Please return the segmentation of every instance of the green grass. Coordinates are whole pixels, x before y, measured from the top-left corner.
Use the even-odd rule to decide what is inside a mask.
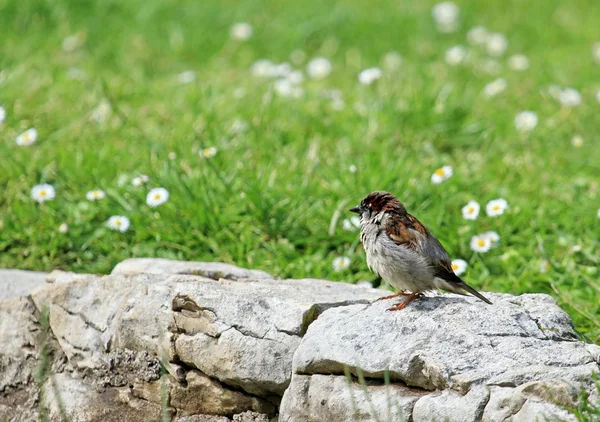
[[[356,232],[342,231],[341,222],[348,210],[370,191],[384,189],[394,192],[439,238],[453,256],[470,262],[466,280],[479,289],[517,294],[532,292],[551,293],[574,319],[578,330],[597,343],[600,339],[599,262],[600,157],[596,95],[600,82],[590,49],[598,37],[599,10],[595,1],[461,1],[461,30],[451,34],[438,34],[429,10],[434,3],[403,0],[369,2],[277,1],[144,1],[10,0],[0,3],[1,70],[0,103],[8,112],[0,133],[0,266],[49,271],[53,269],[107,273],[120,260],[134,256],[223,261],[261,269],[286,277],[314,277],[348,281],[371,279]],[[332,59],[334,73],[323,81],[305,81],[303,99],[265,97],[271,83],[251,77],[249,66],[261,57],[282,63],[298,48],[311,57],[322,55]],[[497,76],[474,70],[486,53],[473,46],[469,62],[453,68],[444,63],[444,51],[457,44],[466,45],[466,31],[477,24],[505,34],[510,42],[507,54],[497,60],[503,67]],[[403,65],[371,86],[360,86],[356,76],[363,68],[380,65],[384,53],[397,50],[403,57]],[[485,203],[502,196],[511,206],[503,216],[489,219],[483,211],[476,221],[463,220],[460,209],[470,198]],[[168,188],[171,200],[154,210],[144,204],[148,186],[135,188],[129,180],[142,173],[150,176],[150,186]],[[545,93],[551,83],[576,88],[584,96],[582,106],[566,110]],[[498,247],[485,254],[474,254],[469,247],[470,236],[486,230],[496,230],[502,238]],[[529,134],[517,133],[513,123],[516,113],[528,109],[537,112],[540,124]],[[57,190],[56,200],[39,205],[29,197],[32,186],[50,182]],[[254,35],[247,43],[229,41],[229,27],[240,20],[253,24]],[[481,95],[482,87],[499,76],[507,79],[509,89],[491,100]],[[531,68],[523,73],[507,69],[507,56],[519,52],[530,57]],[[105,222],[112,215],[127,215],[132,223],[126,234],[108,230]],[[429,183],[432,171],[445,164],[454,166],[454,176],[440,186]],[[38,129],[39,140],[29,148],[16,146],[15,137],[30,126]],[[104,101],[110,101],[113,112],[103,124],[91,121],[90,114]],[[346,108],[333,111],[323,89],[341,89]],[[63,38],[78,33],[83,44],[73,52],[62,51]],[[347,254],[353,262],[347,271],[333,272],[332,259]],[[94,204],[85,200],[85,193],[95,187],[107,191],[107,198]],[[190,68],[198,73],[195,83],[182,86],[175,75]],[[216,145],[219,153],[209,160],[198,157],[199,149]],[[68,78],[71,66],[86,72],[83,81]],[[569,141],[577,133],[584,138],[584,146],[575,149]],[[230,129],[238,119],[247,123],[247,130],[236,133]],[[543,259],[553,266],[546,274],[539,271]],[[65,235],[57,230],[62,222],[70,227]]]

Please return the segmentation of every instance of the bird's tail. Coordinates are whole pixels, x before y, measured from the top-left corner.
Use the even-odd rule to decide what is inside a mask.
[[[463,290],[465,290],[474,296],[487,303],[491,305],[493,303],[485,297],[467,284],[463,281],[460,286]]]

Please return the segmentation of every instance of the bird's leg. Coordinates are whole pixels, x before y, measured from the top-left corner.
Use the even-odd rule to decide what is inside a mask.
[[[409,296],[410,294],[405,292],[402,290],[401,290],[396,293],[392,295],[378,298],[376,301],[385,300],[395,298],[401,296]]]
[[[405,308],[409,303],[418,298],[423,297],[423,294],[419,292],[415,292],[417,293],[406,294],[407,298],[403,301],[399,303],[388,309],[386,310],[391,311],[401,310]]]

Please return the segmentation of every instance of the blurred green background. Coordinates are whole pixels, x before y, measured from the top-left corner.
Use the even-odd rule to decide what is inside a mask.
[[[598,145],[600,62],[598,1],[456,1],[459,13],[449,28],[441,28],[431,1],[157,1],[74,1],[6,0],[0,3],[0,104],[7,113],[0,130],[0,266],[47,271],[54,269],[106,273],[121,259],[137,256],[228,262],[261,269],[285,277],[315,277],[353,282],[376,279],[367,269],[357,232],[342,228],[349,209],[371,190],[393,191],[419,219],[433,231],[453,256],[470,263],[464,279],[478,289],[518,294],[529,292],[551,293],[572,316],[579,331],[593,341],[600,341],[599,261],[600,153]],[[253,75],[252,64],[263,58],[302,72],[303,82]],[[490,55],[490,46],[473,44],[467,35],[477,25],[508,40],[506,52]],[[487,253],[474,253],[468,245],[472,236],[494,229],[502,239]],[[307,64],[316,57],[326,57],[333,67],[329,76],[315,81],[307,72]],[[51,183],[57,198],[39,205],[29,196],[33,185]],[[170,200],[155,209],[145,204],[148,189],[161,186],[169,190]],[[523,133],[515,128],[515,116],[526,109],[537,113],[538,125]],[[484,215],[485,203],[503,197],[510,208],[495,219]],[[132,226],[124,233],[107,229],[106,222],[113,214],[129,217]],[[460,209],[472,198],[483,206],[475,221],[464,220]],[[369,85],[359,83],[358,73],[373,66],[383,69],[381,78]],[[444,165],[452,165],[454,175],[441,184],[431,184],[431,173]],[[240,21],[252,25],[252,35],[244,41],[231,36],[232,26]],[[17,146],[16,136],[32,126],[39,134],[32,146]],[[581,96],[581,105],[565,104],[561,91],[573,87]],[[491,97],[485,94],[485,86],[502,77],[507,88]],[[87,190],[103,189],[108,197],[94,203],[86,199]],[[526,55],[527,69],[513,70],[512,55]],[[334,268],[333,261],[342,255],[351,259],[348,269]],[[130,180],[144,173],[149,183],[135,187]],[[215,146],[215,157],[202,157],[203,150]]]

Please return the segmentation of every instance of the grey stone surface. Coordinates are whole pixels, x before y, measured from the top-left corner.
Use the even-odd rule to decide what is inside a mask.
[[[21,296],[25,296],[38,287],[45,284],[46,273],[40,272],[29,271],[9,269],[0,269],[0,301]]]
[[[495,305],[487,306],[472,298],[453,295],[438,296],[415,302],[401,312],[385,312],[390,303],[378,302],[371,305],[355,305],[327,310],[310,326],[294,356],[293,374],[311,375],[326,374],[342,375],[346,366],[356,373],[355,367],[359,367],[367,378],[382,379],[384,371],[389,371],[391,382],[432,392],[417,400],[412,411],[413,421],[440,420],[464,421],[518,419],[545,403],[550,413],[557,403],[572,408],[577,401],[577,392],[582,385],[591,390],[592,373],[600,371],[596,348],[577,341],[569,318],[548,295],[525,295],[517,297],[499,294],[487,294]],[[282,402],[301,402],[301,398],[286,397],[295,391],[289,388]],[[295,421],[301,411],[293,410],[283,417]]]
[[[400,384],[391,384],[387,386],[381,383],[368,383],[364,386],[355,381],[349,383],[345,376],[331,375],[308,375],[294,374],[290,385],[285,394],[281,404],[279,422],[297,422],[314,421],[343,422],[356,420],[361,421],[395,421],[410,420],[415,403],[426,393],[420,390],[412,389]]]
[[[235,280],[219,278],[224,273],[201,263],[175,263],[180,272],[202,267],[204,276],[175,273],[171,261],[150,260],[130,266],[124,265],[108,276],[53,272],[42,285],[24,295],[0,302],[0,420],[26,421],[39,419],[38,401],[48,409],[51,421],[60,419],[59,401],[71,421],[159,420],[164,409],[170,419],[189,422],[264,422],[278,415],[279,421],[339,422],[352,420],[461,421],[526,421],[543,414],[573,420],[567,409],[577,406],[582,385],[598,401],[598,395],[592,392],[592,372],[600,372],[600,347],[577,341],[569,317],[546,295],[516,296],[486,293],[495,304],[491,307],[471,297],[439,295],[416,301],[400,312],[386,311],[395,301],[375,302],[385,291],[314,279],[286,280],[241,277],[252,270],[228,269]],[[34,379],[43,343],[50,365],[51,380],[40,389]],[[348,370],[354,377],[349,384],[344,371]],[[47,328],[41,316],[49,312]],[[364,375],[363,385],[356,378]]]
[[[248,278],[255,279],[272,278],[272,276],[266,272],[259,270],[246,269],[229,264],[216,262],[203,262],[181,261],[159,258],[132,258],[121,262],[114,267],[112,274],[136,274],[140,273],[161,274],[178,274],[197,275],[217,280],[221,278],[235,280]]]

